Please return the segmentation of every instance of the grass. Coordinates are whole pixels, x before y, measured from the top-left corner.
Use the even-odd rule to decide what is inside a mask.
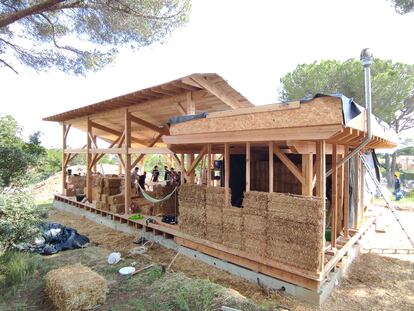
[[[29,278],[36,272],[40,265],[41,261],[40,255],[23,252],[11,251],[7,251],[0,256],[0,288],[8,287],[12,287],[19,284],[28,278]]]

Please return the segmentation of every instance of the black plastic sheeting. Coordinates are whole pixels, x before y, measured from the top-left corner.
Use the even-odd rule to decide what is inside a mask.
[[[49,223],[41,225],[42,234],[41,237],[36,238],[35,244],[25,245],[21,248],[44,255],[49,255],[57,253],[61,251],[80,248],[84,247],[89,242],[89,238],[85,236],[78,233],[75,229],[68,227],[62,225],[57,223]]]
[[[208,114],[207,112],[203,112],[198,114],[193,115],[175,116],[169,118],[167,123],[171,125],[193,120],[196,119],[206,118]]]

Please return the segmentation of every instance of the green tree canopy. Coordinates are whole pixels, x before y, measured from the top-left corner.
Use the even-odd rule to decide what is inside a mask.
[[[391,0],[392,4],[394,7],[397,13],[402,14],[406,14],[414,11],[414,0]]]
[[[135,49],[157,42],[162,41],[174,30],[187,22],[190,8],[189,0],[147,0],[143,1],[127,0],[42,0],[22,1],[0,0],[0,66],[9,68],[17,72],[15,68],[18,62],[38,70],[43,70],[53,67],[63,71],[78,74],[83,74],[87,71],[100,69],[112,61],[121,47],[129,47]]]
[[[357,103],[364,105],[364,74],[362,64],[357,60],[351,59],[344,62],[332,60],[325,60],[308,64],[303,64],[299,65],[291,72],[282,77],[281,82],[280,99],[284,101],[310,97],[318,93],[330,94],[337,93],[341,93],[348,97],[354,98]],[[399,63],[394,63],[388,60],[375,59],[372,68],[372,93],[373,111],[376,116],[390,125],[397,133],[414,127],[414,65]]]

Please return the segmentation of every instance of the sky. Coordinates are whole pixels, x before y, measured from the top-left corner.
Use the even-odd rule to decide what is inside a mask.
[[[388,0],[321,0],[305,1],[293,0],[287,1],[193,0],[189,23],[172,34],[164,44],[156,44],[134,52],[123,50],[112,65],[97,73],[89,73],[86,77],[70,75],[56,71],[36,73],[32,70],[19,68],[19,75],[0,67],[0,114],[12,114],[23,127],[25,136],[38,130],[43,133],[42,142],[45,147],[61,147],[61,128],[57,123],[41,121],[44,117],[107,99],[194,73],[217,72],[255,105],[278,103],[278,91],[280,78],[300,64],[328,59],[345,60],[351,58],[359,58],[360,50],[370,47],[375,57],[414,64],[414,44],[411,36],[414,25],[414,12],[401,16],[396,13]],[[85,137],[74,131],[68,137],[70,147],[79,147],[84,144]]]

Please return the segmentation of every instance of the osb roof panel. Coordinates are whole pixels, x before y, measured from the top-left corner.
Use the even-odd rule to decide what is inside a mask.
[[[159,85],[151,87],[103,101],[90,105],[71,110],[44,118],[45,121],[54,121],[58,122],[67,121],[82,117],[89,116],[99,113],[113,111],[117,109],[126,107],[137,106],[154,101],[171,99],[189,92],[195,92],[205,90],[205,88],[193,81],[192,78],[203,78],[213,83],[215,87],[219,88],[227,95],[236,99],[238,108],[249,107],[253,106],[246,98],[234,89],[221,77],[215,73],[208,73],[204,74],[194,74]],[[216,96],[213,101],[205,103],[195,108],[209,112],[216,111],[219,106],[221,110],[226,110],[231,109],[228,105],[219,100]],[[154,119],[160,119],[158,115],[163,111],[158,109],[153,109],[147,112],[150,118],[152,115]],[[211,105],[216,105],[212,110]],[[222,105],[217,105],[218,101]]]

